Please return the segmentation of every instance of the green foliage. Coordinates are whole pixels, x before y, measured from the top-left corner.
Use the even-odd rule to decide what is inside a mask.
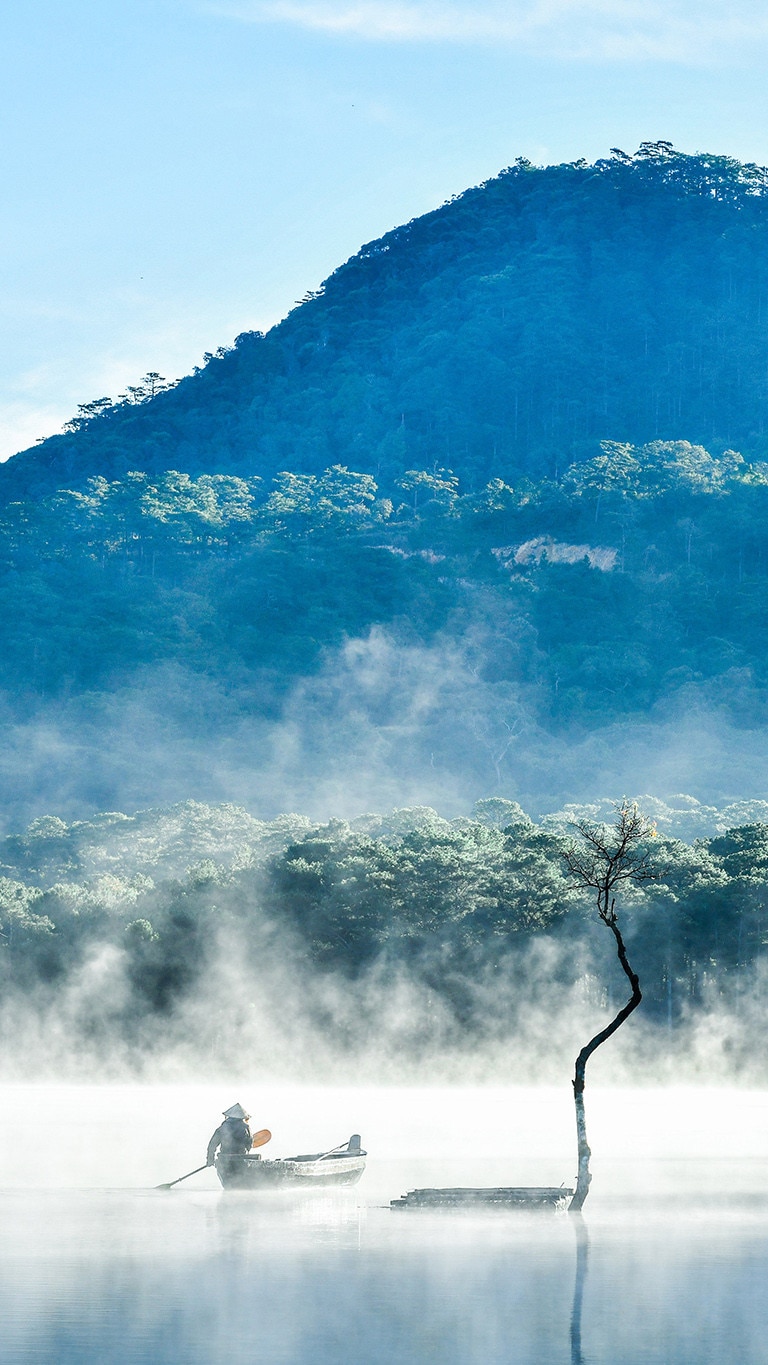
[[[337,531],[343,534],[385,521],[391,515],[392,505],[387,499],[377,499],[377,485],[370,475],[355,473],[337,464],[320,475],[281,473],[275,477],[275,488],[260,511],[260,521],[267,532],[287,533],[293,536],[313,534],[323,530]]]
[[[38,889],[0,876],[0,943],[6,951],[26,953],[37,948],[54,930],[54,923],[46,916],[38,912],[42,894]]]
[[[71,1026],[107,1030],[110,1040],[149,1045],[165,1024],[197,1000],[203,1025],[211,979],[246,984],[268,964],[291,963],[307,992],[323,981],[375,980],[385,987],[406,975],[415,989],[456,1020],[469,1038],[504,1033],[505,1017],[476,1011],[478,992],[491,980],[501,1002],[512,983],[521,999],[605,970],[590,895],[568,879],[562,854],[574,829],[571,820],[604,815],[603,806],[561,812],[537,825],[513,803],[494,798],[478,803],[477,818],[445,820],[427,807],[313,826],[298,816],[283,816],[266,825],[231,807],[212,808],[190,804],[129,819],[113,815],[59,829],[60,858],[79,873],[58,881],[44,875],[51,857],[37,828],[3,847],[27,872],[0,878],[0,965],[8,1001],[18,991],[80,1001]],[[648,1024],[669,1031],[718,997],[726,1004],[748,988],[759,968],[768,933],[768,825],[756,822],[692,844],[662,835],[650,846],[658,877],[622,891],[632,906],[623,923],[633,963],[641,977]],[[105,996],[93,963],[109,960],[112,986]],[[535,946],[546,948],[529,983],[525,967]],[[188,870],[180,878],[162,875],[186,856]],[[34,847],[44,861],[37,867],[29,854]]]
[[[296,681],[316,672],[328,650],[385,627],[397,648],[438,646],[447,658],[472,649],[471,667],[483,686],[484,708],[463,713],[480,780],[499,783],[528,720],[551,729],[576,722],[590,727],[680,701],[692,690],[740,724],[762,721],[768,684],[768,468],[729,450],[718,456],[682,440],[641,445],[605,441],[600,456],[564,470],[560,480],[524,481],[515,489],[494,479],[481,494],[465,494],[451,470],[410,471],[403,481],[418,498],[394,511],[372,476],[333,466],[320,475],[280,473],[272,488],[234,476],[128,473],[122,480],[90,479],[84,491],[62,490],[36,504],[11,505],[0,518],[0,689],[13,694],[17,715],[60,697],[99,696],[151,666],[175,665],[218,680],[228,701],[206,724],[228,725],[240,709],[270,717]]]
[[[339,823],[304,842],[293,846],[268,865],[266,879],[267,905],[288,916],[307,938],[314,958],[358,969],[382,952],[411,961],[414,955],[433,953],[440,946],[483,955],[488,950],[487,936],[497,935],[507,939],[555,924],[565,913],[571,899],[553,853],[557,840],[536,831],[528,820],[507,833],[472,822],[433,821],[398,836],[371,841]]]
[[[626,443],[601,441],[602,455],[567,469],[563,482],[565,488],[584,498],[593,497],[598,506],[604,495],[618,495],[614,502],[629,498],[654,498],[666,493],[702,495],[721,493],[739,484],[768,485],[768,466],[749,466],[738,452],[727,450],[717,459],[701,446],[694,446],[686,441],[655,441],[638,448]]]

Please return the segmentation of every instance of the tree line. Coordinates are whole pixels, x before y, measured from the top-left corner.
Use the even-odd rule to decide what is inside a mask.
[[[567,856],[574,828],[567,811],[536,824],[514,802],[491,797],[477,803],[471,816],[447,821],[426,807],[316,826],[294,815],[265,825],[232,808],[181,807],[175,817],[174,858],[197,849],[204,819],[228,847],[227,857],[197,859],[183,875],[169,876],[167,838],[156,824],[154,854],[147,856],[146,832],[126,838],[115,818],[69,828],[51,818],[3,841],[0,886],[0,957],[6,1004],[27,995],[53,1003],[78,983],[78,1007],[71,1027],[105,1027],[113,1041],[130,1040],[138,1029],[163,1028],[198,995],[205,996],[214,966],[224,953],[245,979],[280,958],[292,960],[294,972],[308,983],[394,982],[404,974],[463,1036],[498,1040],[511,1023],[501,1008],[488,1009],[487,987],[520,1005],[535,991],[565,992],[581,980],[592,981],[596,1005],[610,1003],[610,979],[588,889],[569,878]],[[758,982],[768,934],[768,823],[757,821],[690,844],[660,833],[650,848],[648,882],[626,889],[624,933],[630,958],[641,979],[647,1025],[669,1038],[699,1011],[739,1008]],[[96,982],[90,995],[86,968],[107,948],[119,963],[121,990],[103,999]],[[552,949],[544,968],[520,968],[532,946],[546,944]],[[84,877],[83,869],[95,833],[103,869]],[[212,1005],[208,1037],[228,1014],[226,999]]]

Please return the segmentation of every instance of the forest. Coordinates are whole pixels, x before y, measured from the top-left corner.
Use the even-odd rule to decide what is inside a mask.
[[[0,844],[0,954],[6,1022],[14,1018],[19,1042],[29,1001],[44,1021],[62,1011],[69,1043],[125,1050],[130,1060],[163,1051],[189,1027],[189,1009],[196,1007],[193,1045],[204,1059],[248,1024],[248,1007],[265,1013],[264,977],[280,980],[282,1012],[295,1008],[305,1029],[321,1030],[330,1047],[343,1048],[356,1010],[367,1037],[379,1009],[391,1012],[405,981],[412,994],[409,1046],[418,1055],[449,1046],[467,1049],[508,1042],[529,1012],[547,998],[553,1020],[577,988],[594,1018],[620,987],[589,898],[568,876],[563,857],[577,818],[611,819],[611,803],[562,810],[534,823],[515,802],[492,797],[478,802],[469,816],[448,821],[426,807],[315,825],[296,814],[265,823],[234,807],[209,808],[194,802],[128,817],[113,813],[70,825],[49,816]],[[736,1021],[725,1045],[726,1061],[736,1069],[746,1061],[737,1025],[748,1028],[753,993],[760,987],[768,920],[768,805],[708,810],[686,796],[667,803],[647,797],[644,807],[656,814],[658,881],[623,895],[624,934],[643,985],[645,1038],[655,1050],[681,1048],[696,1021],[720,1012]],[[695,828],[715,832],[689,838]]]
[[[11,716],[24,719],[56,706],[94,709],[118,687],[165,665],[220,688],[203,715],[187,714],[186,729],[226,727],[240,714],[274,719],[297,683],[320,673],[331,652],[380,629],[398,650],[433,648],[469,662],[478,695],[456,700],[461,756],[481,791],[499,789],[511,740],[533,725],[555,734],[575,725],[588,729],[648,714],[656,707],[709,702],[743,728],[761,724],[765,715],[768,600],[768,466],[729,450],[717,457],[687,441],[635,445],[605,441],[594,458],[565,468],[559,480],[491,481],[476,492],[463,492],[458,476],[447,468],[405,471],[389,499],[371,476],[337,466],[315,475],[284,472],[269,484],[230,475],[131,472],[121,480],[90,479],[81,490],[63,489],[34,503],[12,503],[0,513],[0,682]],[[439,755],[446,698],[427,741]]]

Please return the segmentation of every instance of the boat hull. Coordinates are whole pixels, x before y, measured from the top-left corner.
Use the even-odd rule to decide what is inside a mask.
[[[365,1169],[366,1161],[363,1154],[268,1160],[249,1154],[241,1157],[219,1156],[216,1161],[216,1172],[224,1189],[253,1190],[265,1190],[281,1188],[305,1188],[353,1186],[359,1181]]]

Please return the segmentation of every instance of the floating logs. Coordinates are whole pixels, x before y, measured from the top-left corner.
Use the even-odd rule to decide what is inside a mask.
[[[490,1207],[531,1209],[564,1207],[573,1195],[573,1189],[562,1187],[518,1187],[421,1189],[411,1190],[401,1197],[390,1201],[391,1209],[472,1209]]]

